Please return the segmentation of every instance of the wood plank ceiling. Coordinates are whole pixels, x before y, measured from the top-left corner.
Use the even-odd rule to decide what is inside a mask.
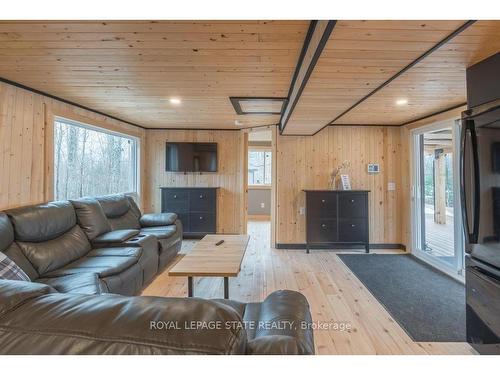
[[[280,115],[237,115],[229,101],[230,96],[286,97],[302,45],[309,25],[309,21],[125,21],[100,22],[96,21],[0,22],[0,77],[11,80],[149,128],[232,128],[276,124]],[[170,97],[182,99],[181,105],[170,104]],[[242,124],[235,126],[235,119]]]
[[[279,123],[280,115],[237,115],[228,97],[287,97],[292,79],[309,26],[308,21],[31,21],[0,22],[0,77],[22,84],[149,128],[210,128],[233,129]],[[500,47],[500,21],[478,21],[441,46],[386,86],[346,113],[344,112],[464,24],[464,20],[442,21],[338,21],[282,133],[289,135],[310,135],[329,124],[369,125],[397,125],[465,102],[465,68],[499,51]],[[181,104],[171,104],[169,98],[181,98]],[[409,103],[399,106],[394,103],[403,98]]]
[[[462,25],[466,21],[338,21],[296,108],[285,128],[284,134],[313,134],[328,124],[350,107]],[[465,68],[491,55],[500,50],[500,21],[479,21],[469,27],[382,89],[343,116],[337,119],[333,124],[374,125],[398,125],[466,101],[465,82]],[[409,104],[398,106],[395,102],[400,99],[406,99]]]

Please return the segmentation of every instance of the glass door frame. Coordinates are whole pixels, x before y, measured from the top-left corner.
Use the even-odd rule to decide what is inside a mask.
[[[459,119],[453,120],[440,121],[432,124],[414,129],[410,131],[411,137],[411,212],[412,219],[411,221],[412,229],[411,231],[412,243],[411,253],[431,265],[459,280],[464,282],[464,237],[462,227],[462,220],[460,194],[460,180],[459,176],[460,166],[460,145],[461,123]],[[436,257],[429,254],[423,250],[423,244],[425,244],[425,216],[423,176],[424,171],[421,158],[423,146],[423,137],[424,133],[441,130],[450,126],[450,121],[452,125],[453,153],[453,190],[454,239],[454,250],[455,264],[451,264],[440,260]]]

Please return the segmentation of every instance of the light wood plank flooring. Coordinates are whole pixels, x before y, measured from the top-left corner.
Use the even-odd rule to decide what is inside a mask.
[[[292,289],[302,292],[307,298],[311,306],[313,320],[321,322],[342,322],[351,324],[351,330],[314,330],[316,354],[473,354],[474,350],[466,343],[428,343],[414,342],[363,285],[340,260],[333,251],[314,251],[310,254],[297,250],[283,250],[271,249],[269,245],[269,222],[250,222],[248,232],[251,237],[239,277],[230,279],[230,298],[242,301],[261,301],[274,290],[283,289]],[[187,277],[169,277],[167,269],[144,290],[143,295],[183,297],[187,295]],[[195,278],[194,289],[195,296],[206,298],[223,298],[223,282],[221,278]],[[191,241],[184,241],[182,253],[188,252],[195,242]]]

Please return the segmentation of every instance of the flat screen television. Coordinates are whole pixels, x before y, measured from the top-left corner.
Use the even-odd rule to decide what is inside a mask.
[[[217,172],[217,143],[199,143],[177,142],[176,143],[166,142],[166,172]]]

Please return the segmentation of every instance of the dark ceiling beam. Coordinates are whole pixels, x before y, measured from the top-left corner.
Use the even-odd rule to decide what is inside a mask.
[[[330,125],[334,125],[334,121],[335,122],[366,100],[406,72],[435,51],[451,40],[469,27],[477,21],[474,20],[469,20],[446,37],[436,44],[398,72],[376,88],[366,95],[360,99],[328,123],[311,135],[317,134],[326,127]],[[400,125],[401,126],[407,124],[407,123]],[[410,122],[416,121],[415,119]]]
[[[282,134],[307,83],[325,46],[337,21],[325,21],[311,21],[298,61],[291,83],[288,95],[288,100],[281,116],[279,123],[280,134]]]

